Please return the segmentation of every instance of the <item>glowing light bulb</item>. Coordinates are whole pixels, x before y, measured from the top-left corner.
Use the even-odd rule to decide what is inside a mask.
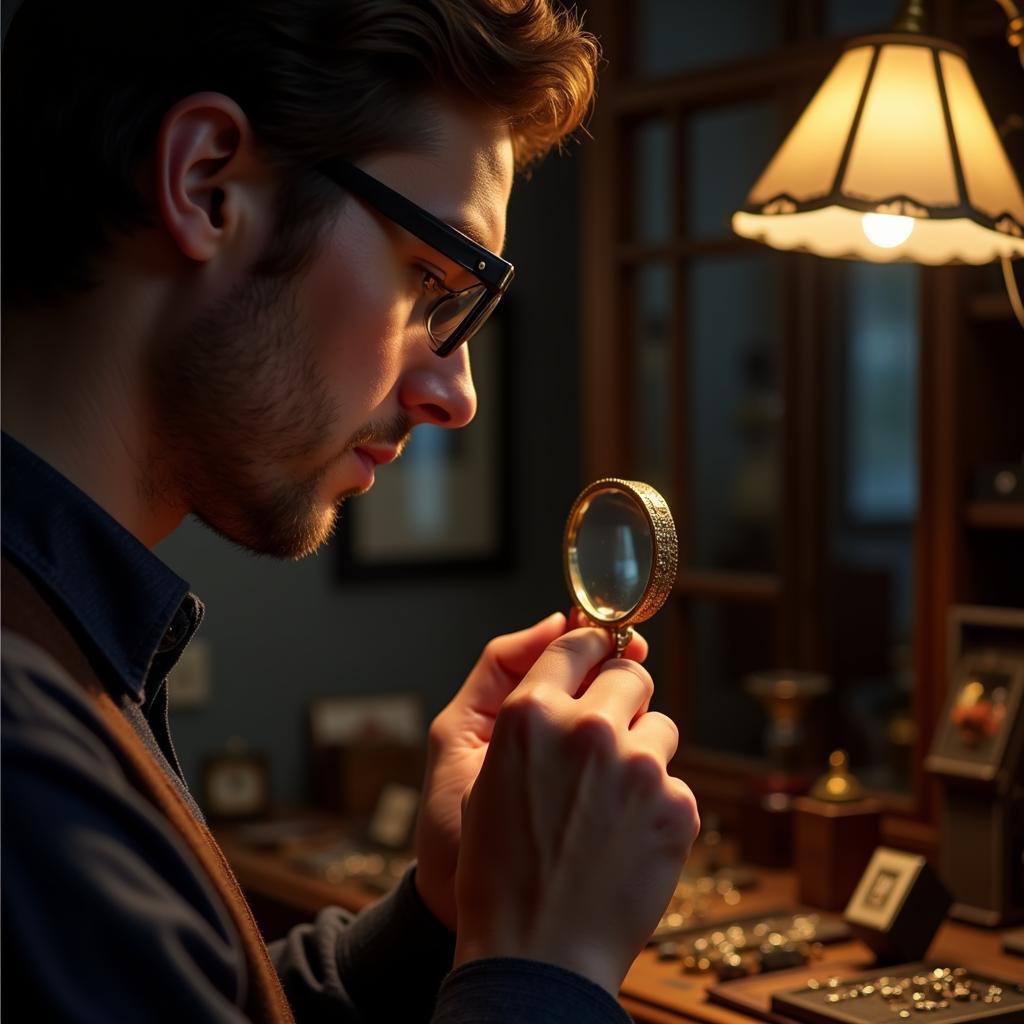
[[[862,228],[869,241],[881,248],[890,249],[900,245],[908,239],[914,229],[914,218],[900,215],[868,213],[863,215],[862,222]]]

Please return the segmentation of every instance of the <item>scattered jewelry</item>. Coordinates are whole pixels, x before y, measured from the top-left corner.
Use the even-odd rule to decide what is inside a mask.
[[[683,972],[691,973],[714,971],[721,981],[745,976],[756,969],[763,972],[801,965],[822,952],[821,943],[815,941],[820,918],[816,913],[777,915],[764,919],[722,924],[678,940]]]
[[[723,905],[730,908],[738,905],[742,899],[740,891],[730,878],[705,875],[695,879],[680,879],[667,908],[652,936],[652,941],[656,942],[691,924],[700,922],[721,913]]]
[[[881,976],[875,979],[850,984],[844,983],[837,977],[829,977],[824,983],[817,979],[808,980],[807,989],[813,991],[825,990],[825,1002],[830,1004],[878,996],[900,1020],[945,1009],[955,1002],[981,1002],[987,1004],[996,1004],[1002,1002],[1004,991],[1002,986],[988,981],[971,978],[967,968],[936,967],[925,972],[908,976]],[[1024,991],[1024,986],[1018,986],[1018,991]]]
[[[766,972],[801,966],[807,962],[811,954],[809,943],[786,942],[782,944],[775,944],[767,943],[761,946],[758,959],[761,971]]]

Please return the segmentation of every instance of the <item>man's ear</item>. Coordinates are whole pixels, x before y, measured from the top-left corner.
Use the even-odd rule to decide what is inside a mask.
[[[183,254],[198,262],[207,262],[230,240],[240,226],[253,164],[253,136],[247,117],[235,102],[223,94],[204,92],[188,96],[168,111],[161,124],[156,147],[154,177],[155,198],[164,226]]]

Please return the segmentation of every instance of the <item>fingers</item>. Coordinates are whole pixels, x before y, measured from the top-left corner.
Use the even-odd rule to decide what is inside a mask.
[[[570,630],[591,626],[594,624],[584,614],[579,607],[575,606],[571,608],[567,617],[568,625]]]
[[[666,835],[675,846],[681,859],[688,857],[693,844],[700,832],[701,822],[696,800],[689,786],[680,779],[667,775],[666,784],[666,791],[670,799],[670,811],[658,824],[662,827]]]
[[[646,639],[634,629],[633,637],[622,654],[627,659],[642,663],[646,660],[649,652],[649,647]],[[574,606],[569,612],[567,619],[567,625],[570,630],[581,628],[594,628],[594,622],[585,615],[580,608]]]
[[[556,612],[527,629],[498,637],[490,641],[454,702],[460,706],[469,706],[486,716],[493,716],[506,698],[553,640],[564,634],[566,622],[562,613]]]
[[[603,629],[588,628],[574,630],[564,634],[551,642],[523,679],[523,688],[528,689],[537,686],[550,686],[562,691],[570,697],[576,694],[589,673],[609,657],[613,650],[609,634]]]
[[[674,756],[678,748],[679,734],[675,723],[668,717],[658,712],[650,712],[640,716],[630,729],[629,736],[631,745],[654,754],[666,766]]]
[[[584,694],[580,697],[581,707],[599,708],[610,713],[618,720],[628,724],[647,710],[654,688],[653,680],[643,667],[627,659],[614,659],[604,664]]]
[[[632,639],[623,652],[622,657],[638,663],[643,663],[646,659],[649,652],[648,640],[635,630],[634,630]]]

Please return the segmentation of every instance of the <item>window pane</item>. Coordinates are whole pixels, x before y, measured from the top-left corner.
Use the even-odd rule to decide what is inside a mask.
[[[673,406],[674,380],[672,350],[673,287],[671,266],[663,262],[639,267],[634,274],[633,309],[633,324],[635,383],[635,462],[642,479],[660,491],[671,501],[672,492],[672,431],[671,412]]]
[[[687,177],[691,187],[687,190],[687,235],[694,237],[731,237],[730,220],[783,140],[784,128],[780,119],[778,103],[761,103],[714,108],[694,115],[688,119],[686,131]]]
[[[903,7],[903,0],[826,0],[826,34],[831,35],[845,35],[866,32],[884,31],[889,29]]]
[[[783,41],[783,24],[786,4],[760,0],[718,0],[714,3],[685,3],[680,0],[637,0],[634,6],[633,66],[637,75],[647,77],[690,71],[773,49]]]
[[[744,689],[744,679],[748,674],[778,667],[776,611],[770,604],[699,600],[690,604],[690,622],[692,641],[691,667],[694,698],[694,743],[703,748],[752,756],[763,755],[765,718],[756,700]]]
[[[500,475],[502,471],[502,386],[501,313],[483,327],[472,346],[473,376],[478,398],[478,412],[472,423],[458,432],[431,424],[422,424],[414,430],[402,460],[378,474],[373,488],[344,511],[350,522],[352,552],[360,563],[377,566],[484,559],[500,548]]]
[[[634,127],[631,150],[633,161],[631,186],[633,219],[631,234],[635,240],[645,242],[665,242],[672,234],[673,189],[672,184],[671,134],[668,119],[660,118],[642,122]]]
[[[914,521],[917,513],[917,417],[918,337],[916,322],[918,271],[913,265],[837,264],[827,302],[837,313],[825,350],[832,357],[826,399],[827,458],[827,517],[824,621],[827,670],[833,681],[833,745],[847,749],[854,772],[871,786],[896,790],[908,788],[914,727],[911,713]]]
[[[681,527],[690,531],[690,559],[693,566],[770,572],[778,563],[778,528],[780,497],[782,404],[780,370],[780,301],[781,271],[779,256],[759,255],[697,260],[691,266],[688,283],[687,368],[689,502]]]
[[[846,434],[848,512],[855,521],[911,522],[916,506],[916,403],[917,341],[916,331],[917,271],[912,265],[883,266],[866,263],[851,263],[847,269],[847,308],[849,345],[847,363],[847,403],[850,413]]]

